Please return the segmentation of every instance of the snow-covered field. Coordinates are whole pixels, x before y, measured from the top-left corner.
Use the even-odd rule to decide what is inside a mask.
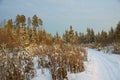
[[[120,55],[110,54],[106,54],[103,52],[102,51],[100,52],[97,51],[92,49],[88,49],[88,62],[85,62],[85,71],[81,73],[75,74],[68,74],[68,76],[69,80],[120,80]]]
[[[120,80],[120,55],[110,54],[105,54],[105,53],[101,51],[101,52],[91,49],[88,48],[88,61],[84,62],[85,66],[84,64],[85,68],[85,71],[80,73],[68,73],[68,80]],[[43,75],[42,73],[41,75],[42,71],[41,69],[37,69],[37,62],[35,61],[37,61],[35,58],[34,62],[37,74],[36,75],[32,80],[52,80],[50,73],[48,69],[42,69],[45,71]]]

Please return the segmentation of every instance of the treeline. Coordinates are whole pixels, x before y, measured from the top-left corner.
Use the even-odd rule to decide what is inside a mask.
[[[77,31],[75,33],[74,30],[73,31],[72,26],[70,26],[70,30],[66,30],[65,33],[64,33],[62,38],[64,42],[65,41],[67,43],[79,44],[83,43],[81,44],[85,44],[94,43],[99,44],[104,47],[105,46],[115,43],[120,41],[120,22],[116,25],[118,26],[114,29],[111,27],[110,31],[107,32],[103,30],[100,32],[99,31],[96,35],[93,29],[87,28],[87,33],[85,34],[80,32],[79,34]]]
[[[76,73],[81,72],[85,70],[84,66],[83,61],[87,60],[87,52],[85,48],[73,44],[77,44],[77,36],[75,37],[74,31],[71,26],[69,31],[68,29],[68,36],[63,37],[59,36],[58,32],[53,36],[42,29],[43,22],[41,18],[38,18],[35,14],[32,18],[30,17],[27,18],[23,15],[17,15],[15,21],[14,21],[11,19],[8,20],[3,27],[0,28],[0,80],[30,80],[34,77],[36,76],[36,68],[39,69],[41,69],[42,74],[44,74],[44,69],[49,69],[51,75],[53,80],[64,80],[64,79],[68,80],[67,76],[67,72],[74,73]],[[68,37],[67,39],[66,41],[66,37]],[[39,65],[36,67],[34,66]]]
[[[75,32],[72,28],[72,26],[70,26],[70,29],[65,31],[65,33],[63,33],[62,39],[64,43],[68,43],[81,45],[82,44],[86,46],[88,46],[92,48],[96,48],[100,50],[100,49],[105,47],[108,46],[108,47],[111,46],[115,49],[114,50],[113,52],[118,53],[120,53],[120,22],[118,23],[116,28],[112,28],[111,26],[111,29],[107,32],[103,30],[100,32],[99,32],[96,34],[94,30],[89,28],[87,28],[87,33],[85,33],[87,34],[83,33],[79,32],[81,33]]]
[[[51,34],[47,33],[44,29],[43,31],[42,28],[43,22],[41,18],[38,18],[35,14],[32,18],[28,17],[26,20],[26,17],[23,15],[17,15],[15,21],[14,21],[11,19],[10,19],[5,23],[4,27],[1,27],[0,30],[0,42],[1,46],[5,46],[10,49],[12,49],[16,47],[24,47],[28,46],[32,43],[40,44],[44,44],[51,45],[52,43],[52,38]]]
[[[111,30],[107,32],[103,30],[102,31],[95,34],[94,30],[89,28],[87,29],[87,33],[85,34],[80,32],[79,34],[78,32],[73,30],[72,26],[70,26],[70,29],[65,31],[61,37],[58,33],[58,32],[53,36],[42,29],[43,22],[41,18],[40,18],[35,15],[31,18],[31,17],[26,18],[24,15],[17,15],[15,21],[14,21],[11,19],[10,19],[5,23],[4,27],[1,27],[0,30],[0,45],[1,43],[3,47],[3,42],[6,47],[11,48],[11,49],[15,47],[24,47],[28,46],[32,43],[35,43],[39,45],[42,44],[50,45],[55,44],[77,44],[75,45],[83,44],[87,44],[91,43],[95,45],[96,46],[100,46],[102,47],[113,44],[118,48],[120,43],[120,22],[118,23],[116,28],[114,30],[111,26]]]

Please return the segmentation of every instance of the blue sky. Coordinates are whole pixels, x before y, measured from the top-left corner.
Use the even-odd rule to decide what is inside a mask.
[[[32,16],[31,17],[35,14],[41,18],[42,18],[43,22],[43,27],[49,32],[53,34],[54,34],[58,31],[61,35],[66,29],[69,29],[69,26],[72,25],[75,31],[84,32],[85,32],[87,28],[92,28],[97,32],[102,30],[109,30],[111,26],[114,27],[116,27],[116,25],[120,19],[120,0],[0,0],[0,21],[4,21],[2,20],[11,18],[14,19],[17,14],[23,14],[28,17],[28,16]]]

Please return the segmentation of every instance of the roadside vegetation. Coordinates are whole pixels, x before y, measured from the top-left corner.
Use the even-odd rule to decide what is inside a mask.
[[[35,14],[32,18],[28,17],[26,20],[26,17],[23,15],[17,15],[15,21],[14,21],[11,19],[4,23],[4,26],[0,28],[0,80],[29,80],[33,78],[36,74],[35,65],[33,61],[36,57],[37,59],[38,65],[37,69],[43,69],[42,74],[44,74],[44,70],[45,68],[49,69],[50,72],[53,80],[59,79],[60,80],[67,79],[67,72],[74,73],[76,73],[84,71],[84,66],[83,61],[86,60],[87,60],[87,53],[85,48],[84,47],[80,47],[78,43],[78,35],[76,31],[76,34],[70,25],[70,31],[67,31],[67,34],[64,34],[63,37],[59,36],[58,32],[53,36],[49,33],[42,29],[43,22],[41,18],[38,18]]]
[[[85,34],[80,32],[74,31],[73,27],[71,26],[70,25],[70,29],[66,30],[61,37],[57,31],[55,35],[54,36],[47,32],[42,27],[43,23],[42,19],[38,17],[35,14],[32,18],[30,17],[27,18],[23,15],[17,15],[14,22],[11,18],[6,22],[2,23],[1,27],[0,28],[0,80],[28,80],[33,78],[36,74],[36,73],[33,61],[34,58],[37,58],[38,66],[38,68],[43,70],[41,74],[44,74],[44,68],[48,68],[51,73],[52,79],[55,80],[60,80],[67,79],[67,72],[74,73],[76,73],[84,71],[84,66],[83,61],[87,61],[87,52],[86,47],[96,48],[96,49],[100,50],[106,47],[107,46],[112,46],[113,48],[113,52],[119,54],[120,54],[120,22],[118,23],[116,28],[114,30],[111,26],[111,31],[107,32],[103,30],[102,31],[95,34],[94,30],[89,28],[87,29],[87,33]]]

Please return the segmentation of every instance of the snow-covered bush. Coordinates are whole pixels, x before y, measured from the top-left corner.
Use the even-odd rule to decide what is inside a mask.
[[[45,68],[49,69],[50,72],[53,79],[54,80],[59,79],[57,80],[62,80],[66,79],[67,80],[67,72],[76,73],[84,71],[84,67],[83,62],[85,60],[87,60],[87,54],[86,49],[83,48],[75,45],[54,45],[50,46],[46,45],[41,45],[39,46],[35,44],[31,44],[30,46],[25,48],[26,49],[20,49],[16,48],[12,51],[7,51],[7,49],[1,50],[0,53],[0,80],[29,80],[33,77],[35,76],[35,66],[33,58],[37,56],[38,60],[37,58],[38,67],[37,68],[41,69],[42,74],[44,74]]]
[[[9,52],[8,50],[8,53],[6,53],[2,52],[4,53],[3,55],[1,51],[0,55],[1,53],[0,58],[0,80],[28,80],[33,77],[34,77],[35,73],[35,72],[32,61],[32,57],[30,57],[30,55],[25,51],[13,52]],[[4,55],[5,54],[7,55]]]
[[[29,50],[30,54],[35,55],[33,56],[38,56],[38,68],[44,69],[42,68],[48,68],[50,70],[53,80],[57,80],[55,79],[62,80],[67,79],[67,72],[75,73],[84,71],[84,67],[83,62],[85,60],[87,60],[87,54],[86,49],[83,48],[78,46],[72,45],[58,45],[48,46],[44,45],[40,46],[32,45],[28,47],[25,49]],[[43,73],[44,75],[44,70]]]
[[[114,46],[114,51],[113,52],[117,54],[120,54],[120,43],[116,43]]]

